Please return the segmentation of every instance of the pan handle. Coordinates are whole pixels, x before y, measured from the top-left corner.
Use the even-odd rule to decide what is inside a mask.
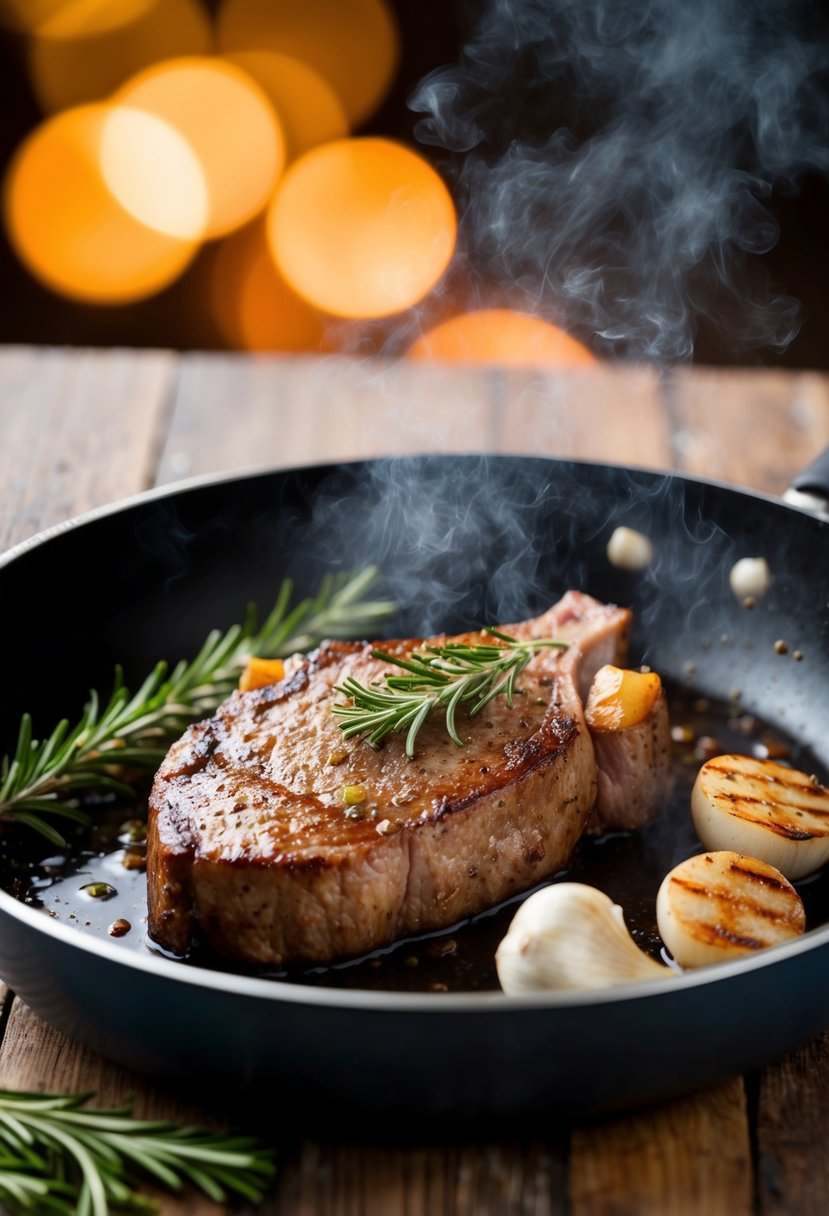
[[[822,518],[829,519],[829,446],[823,452],[792,480],[790,487],[784,492],[783,499],[789,504],[812,512]]]

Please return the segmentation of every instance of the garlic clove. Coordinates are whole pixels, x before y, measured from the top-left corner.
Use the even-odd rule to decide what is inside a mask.
[[[800,897],[782,873],[759,859],[729,851],[718,851],[696,855],[683,861],[665,877],[657,895],[657,919],[660,935],[674,958],[682,967],[694,968],[745,956],[802,934],[805,929],[805,914]]]
[[[620,526],[615,529],[607,544],[607,557],[611,564],[619,568],[630,570],[644,570],[652,563],[654,556],[653,544],[646,535],[626,526]]]
[[[624,669],[608,664],[599,669],[593,680],[585,706],[585,715],[590,730],[613,731],[618,732],[637,726],[651,714],[656,703],[662,693],[661,679],[657,673]]]
[[[691,796],[692,817],[701,842],[709,850],[729,850],[758,858],[779,870],[790,880],[796,880],[816,871],[829,860],[829,790],[807,774],[774,762],[741,755],[720,755],[704,763],[697,777]]]
[[[765,557],[746,557],[735,562],[729,573],[729,582],[734,595],[741,599],[748,597],[756,600],[762,597],[768,590],[771,584],[771,572]]]
[[[577,883],[555,883],[534,893],[521,905],[496,953],[496,968],[502,989],[511,996],[549,990],[599,989],[637,982],[674,978],[677,973],[649,957],[635,944],[625,925],[622,909],[596,888]]]

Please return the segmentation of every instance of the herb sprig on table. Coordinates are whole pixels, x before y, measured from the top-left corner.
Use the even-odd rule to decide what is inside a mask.
[[[153,1214],[158,1205],[134,1189],[142,1178],[175,1193],[191,1183],[218,1204],[233,1196],[259,1204],[275,1174],[274,1152],[261,1141],[231,1132],[215,1132],[165,1121],[133,1120],[130,1109],[90,1110],[86,1104],[93,1095],[41,1094],[0,1090],[0,1211],[30,1216],[105,1216],[114,1209]]]
[[[417,736],[430,714],[436,710],[444,710],[447,733],[458,746],[464,745],[456,726],[457,709],[463,705],[469,706],[469,716],[477,715],[496,695],[504,695],[511,706],[517,679],[537,650],[549,647],[567,649],[567,644],[552,638],[518,640],[490,626],[484,631],[502,644],[476,644],[450,642],[442,646],[427,646],[404,657],[394,655],[379,649],[372,650],[372,656],[405,671],[405,675],[386,673],[382,681],[366,685],[350,677],[335,689],[350,700],[333,706],[333,711],[346,738],[359,735],[375,748],[392,732],[407,732],[405,753],[413,759]]]
[[[316,596],[292,604],[293,588],[290,579],[283,580],[274,607],[260,626],[252,606],[244,623],[210,633],[194,660],[180,662],[171,670],[160,661],[134,693],[125,686],[120,668],[116,670],[113,692],[105,703],[94,690],[79,721],[74,726],[65,718],[45,740],[34,740],[31,716],[23,714],[15,753],[4,757],[0,766],[0,820],[29,826],[60,847],[66,842],[52,819],[87,823],[88,813],[77,805],[77,796],[94,792],[133,796],[121,777],[122,769],[158,767],[169,745],[189,723],[213,712],[235,687],[242,669],[251,657],[274,658],[309,650],[325,638],[353,638],[373,635],[397,607],[392,601],[366,598],[378,574],[372,566],[362,571],[324,577]]]

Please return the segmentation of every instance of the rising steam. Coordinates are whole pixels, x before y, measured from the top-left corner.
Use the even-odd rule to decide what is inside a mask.
[[[419,140],[451,152],[448,165],[460,211],[466,270],[474,269],[478,298],[532,309],[584,335],[604,354],[675,361],[691,357],[697,323],[707,317],[731,348],[786,347],[800,327],[798,302],[778,293],[758,257],[777,242],[777,226],[765,203],[773,190],[792,190],[802,173],[829,169],[826,31],[817,5],[790,0],[489,0],[456,65],[441,68],[422,80],[409,104],[424,115],[415,128]],[[514,284],[507,300],[498,284]]]

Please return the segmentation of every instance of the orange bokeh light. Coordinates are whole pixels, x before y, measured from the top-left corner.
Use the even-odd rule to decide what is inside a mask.
[[[105,183],[120,204],[140,222],[163,233],[189,240],[201,240],[207,225],[209,200],[206,181],[199,160],[183,136],[167,123],[150,113],[115,105],[105,120],[100,147],[100,166]]]
[[[379,317],[406,309],[419,301],[440,279],[453,253],[456,236],[456,220],[453,202],[442,180],[421,157],[401,145],[382,138],[368,137],[331,142],[305,154],[288,170],[278,188],[268,212],[268,238],[280,269],[288,283],[311,304],[328,313],[351,318]]]
[[[101,33],[131,22],[148,10],[155,0],[0,0],[0,19],[24,32],[54,38],[69,38]]]
[[[267,98],[256,82],[238,67],[219,59],[191,57],[163,62],[135,76],[118,91],[116,98],[119,104],[155,115],[181,134],[197,156],[206,180],[208,199],[206,237],[217,237],[242,225],[264,207],[285,161],[285,144],[280,125]]]
[[[281,122],[286,141],[287,159],[292,160],[320,144],[346,136],[349,130],[348,119],[338,95],[322,76],[307,65],[286,55],[265,51],[248,51],[224,56],[250,75],[264,89]]]
[[[4,191],[4,211],[9,236],[18,255],[36,277],[57,292],[79,300],[107,304],[125,303],[149,296],[166,287],[183,271],[196,251],[197,243],[158,232],[138,221],[121,206],[107,186],[100,167],[101,147],[111,106],[91,105],[69,110],[45,122],[30,135],[17,152],[9,168]]]
[[[531,314],[505,309],[490,309],[471,312],[454,317],[436,326],[419,338],[408,350],[409,358],[426,360],[440,360],[481,364],[495,363],[516,366],[538,366],[562,368],[575,368],[596,364],[596,358],[584,345],[557,327]]]
[[[320,314],[294,293],[277,271],[267,245],[263,220],[258,220],[219,244],[212,265],[209,291],[213,316],[229,346],[255,351],[311,351],[319,349],[325,332],[324,322]]]
[[[79,1],[55,11],[51,19],[30,28],[35,35],[29,44],[28,59],[33,88],[41,107],[48,112],[107,97],[129,77],[160,60],[185,55],[201,55],[210,51],[212,44],[212,34],[207,13],[198,0],[101,0],[83,3]]]
[[[399,38],[395,21],[386,0],[224,0],[218,15],[218,44],[221,52],[272,50],[287,55],[308,65],[329,82],[340,98],[352,123],[356,126],[371,115],[386,93],[396,70],[399,54]]]

